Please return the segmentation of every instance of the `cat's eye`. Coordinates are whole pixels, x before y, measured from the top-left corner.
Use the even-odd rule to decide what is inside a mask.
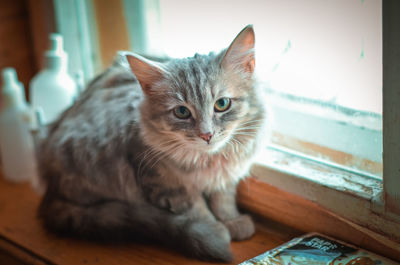
[[[180,106],[176,107],[173,111],[175,116],[180,119],[186,119],[190,117],[191,116],[191,112],[190,111],[187,107],[183,106]]]
[[[228,110],[231,104],[231,100],[228,98],[220,98],[215,102],[214,107],[215,111],[220,112],[222,112]]]

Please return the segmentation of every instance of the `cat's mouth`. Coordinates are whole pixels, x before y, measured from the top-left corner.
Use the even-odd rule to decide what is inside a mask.
[[[203,141],[205,140],[199,138],[196,142],[196,149],[205,152],[209,154],[213,154],[217,153],[223,149],[228,143],[229,141],[229,137],[224,137],[218,136],[220,137],[214,137],[209,141]]]

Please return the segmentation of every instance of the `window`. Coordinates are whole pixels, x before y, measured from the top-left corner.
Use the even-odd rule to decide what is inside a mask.
[[[274,115],[272,142],[255,167],[254,174],[258,176],[277,171],[280,178],[270,173],[268,179],[269,183],[311,199],[340,214],[350,213],[349,218],[369,227],[391,233],[400,239],[400,231],[393,232],[396,222],[386,221],[398,218],[391,215],[400,209],[399,193],[400,185],[396,177],[400,174],[399,162],[394,160],[399,157],[399,124],[398,120],[400,99],[395,87],[399,75],[394,68],[395,58],[393,54],[400,46],[390,30],[396,24],[394,20],[396,9],[380,0],[356,0],[324,1],[312,0],[292,1],[288,0],[274,1],[215,1],[143,0],[132,1],[122,0],[110,2],[98,0],[86,1],[68,1],[54,0],[59,31],[67,37],[66,48],[71,57],[70,69],[82,69],[87,80],[110,63],[116,50],[131,50],[153,58],[190,56],[197,52],[204,53],[225,48],[242,27],[250,23],[254,24],[256,32],[257,75],[267,95],[265,101]],[[376,227],[381,223],[369,224],[369,216],[377,211],[382,217],[385,228]],[[360,200],[365,206],[362,217],[356,217],[351,211],[360,205]],[[348,204],[344,207],[330,200],[344,195]],[[327,187],[335,192],[331,197],[322,194]],[[385,128],[386,141],[382,139],[382,120]],[[360,199],[352,200],[346,198],[349,193]],[[383,146],[388,155],[382,160]],[[382,60],[387,67],[382,73]],[[382,96],[387,105],[382,106]],[[381,82],[387,80],[386,88]]]
[[[256,1],[248,2],[231,0],[228,9],[225,1],[203,1],[199,2],[172,0],[160,0],[160,24],[162,39],[162,47],[167,55],[178,57],[190,56],[199,51],[204,53],[226,47],[238,30],[251,21],[255,25],[256,35],[257,74],[260,82],[267,92],[265,103],[270,106],[275,120],[272,137],[273,148],[312,159],[325,161],[348,170],[377,178],[382,177],[382,132],[381,128],[382,54],[381,44],[382,40],[381,1],[339,1],[328,3],[321,1]],[[175,10],[181,10],[178,17]]]

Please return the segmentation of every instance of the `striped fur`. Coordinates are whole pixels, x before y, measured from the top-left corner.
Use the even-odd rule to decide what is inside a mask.
[[[264,108],[254,84],[254,31],[249,25],[241,32],[228,49],[218,54],[198,55],[183,59],[172,59],[162,64],[149,61],[137,55],[125,53],[115,64],[89,84],[81,98],[51,126],[47,139],[42,143],[39,158],[41,175],[48,185],[38,212],[46,227],[62,234],[104,240],[126,240],[146,237],[168,245],[172,240],[177,248],[194,257],[209,260],[230,261],[232,257],[229,246],[230,240],[243,240],[254,234],[254,226],[249,216],[238,213],[235,200],[236,185],[247,174],[257,148],[263,139],[263,132],[267,123]],[[222,97],[231,98],[231,106],[226,112],[215,112],[214,103]],[[193,115],[188,119],[179,119],[172,113],[176,106],[186,106]],[[208,131],[214,133],[208,143],[198,135]]]

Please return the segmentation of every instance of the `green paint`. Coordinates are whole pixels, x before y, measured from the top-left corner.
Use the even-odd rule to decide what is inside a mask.
[[[364,40],[362,40],[362,46],[360,54],[359,59],[360,60],[364,59],[365,55],[364,46]]]
[[[291,42],[292,41],[288,40],[287,44],[283,52],[283,54],[287,53],[291,48],[292,44],[291,46]]]
[[[273,67],[271,71],[273,72],[277,71],[280,65],[281,60],[282,62],[282,57],[286,55],[292,47],[291,40],[288,40],[286,45],[282,52],[278,61]]]
[[[280,63],[276,63],[273,68],[272,71],[273,72],[277,71],[277,70],[279,67]]]
[[[361,0],[361,3],[364,4],[365,0]]]

